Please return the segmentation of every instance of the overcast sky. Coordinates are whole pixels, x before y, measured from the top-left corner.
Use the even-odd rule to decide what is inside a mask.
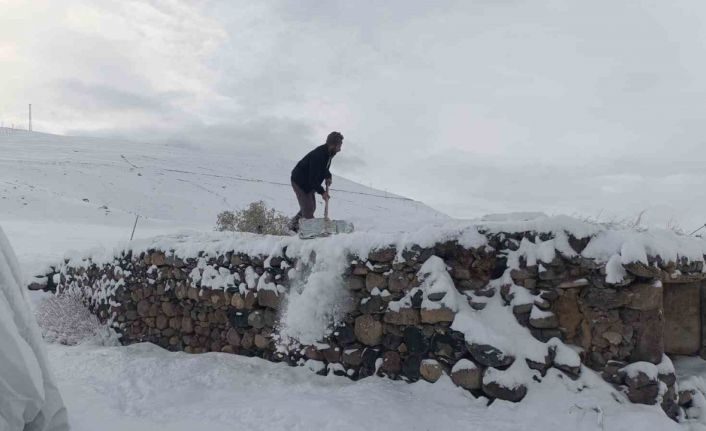
[[[706,222],[706,1],[673,1],[557,1],[472,0],[462,1],[178,1],[0,0],[0,122],[26,126],[26,104],[34,104],[34,129],[53,133],[123,137],[145,141],[166,141],[271,154],[296,160],[334,129],[345,134],[344,149],[334,162],[333,172],[366,184],[419,199],[455,217],[475,217],[486,213],[529,210],[606,217],[632,217],[644,209],[649,222],[664,226],[671,218],[688,231]]]

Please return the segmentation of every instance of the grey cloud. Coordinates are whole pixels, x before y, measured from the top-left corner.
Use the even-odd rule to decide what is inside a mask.
[[[157,93],[151,92],[147,95],[120,89],[117,85],[95,84],[89,84],[72,78],[56,84],[64,102],[72,106],[87,109],[114,110],[157,110],[163,113],[171,110],[170,101],[181,96],[177,93]]]
[[[683,210],[689,220],[706,211],[696,195],[705,189],[701,167],[706,160],[706,115],[702,107],[706,89],[706,52],[701,41],[706,9],[702,1],[684,0],[677,3],[593,1],[401,1],[382,2],[363,0],[355,2],[341,1],[263,2],[245,9],[246,1],[200,3],[193,9],[221,26],[225,41],[209,55],[186,58],[200,67],[183,72],[185,94],[163,93],[152,78],[171,71],[152,67],[150,60],[132,58],[130,46],[121,41],[57,30],[53,39],[72,47],[64,52],[59,42],[32,58],[38,68],[56,69],[58,78],[47,84],[59,89],[70,111],[57,113],[56,130],[252,152],[296,159],[336,128],[346,136],[346,145],[335,167],[344,175],[431,203],[458,216],[520,209],[587,213],[601,210],[630,213],[649,207],[661,214]],[[205,43],[180,36],[153,50],[156,65],[175,64],[161,59],[185,56]],[[130,111],[105,128],[112,109]],[[86,129],[93,120],[101,120],[103,130]],[[166,7],[159,16],[169,16],[171,9]],[[95,105],[80,103],[94,97]],[[207,35],[205,41],[221,40]]]

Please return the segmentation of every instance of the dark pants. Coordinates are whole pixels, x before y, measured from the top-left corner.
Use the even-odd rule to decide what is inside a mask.
[[[291,184],[300,207],[300,210],[291,221],[290,227],[294,230],[298,230],[299,222],[300,218],[309,219],[314,218],[314,214],[316,207],[315,190],[308,193],[303,191],[293,180]]]

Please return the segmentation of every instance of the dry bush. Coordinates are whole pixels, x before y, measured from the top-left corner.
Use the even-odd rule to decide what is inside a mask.
[[[79,292],[66,291],[46,298],[39,304],[36,310],[36,317],[44,338],[48,341],[68,345],[75,345],[106,332],[106,326],[100,323],[97,317],[91,313],[82,301]]]
[[[289,230],[288,226],[290,221],[288,217],[278,212],[273,208],[268,208],[266,204],[263,201],[253,202],[245,209],[237,211],[224,211],[217,215],[216,231],[233,231],[275,235],[288,235]]]

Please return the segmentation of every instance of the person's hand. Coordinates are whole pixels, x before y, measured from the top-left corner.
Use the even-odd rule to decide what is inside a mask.
[[[324,200],[324,201],[328,201],[330,198],[329,192],[327,191],[325,191],[322,195],[322,196]]]
[[[326,186],[331,186],[332,182],[332,178],[326,178],[325,181]]]

